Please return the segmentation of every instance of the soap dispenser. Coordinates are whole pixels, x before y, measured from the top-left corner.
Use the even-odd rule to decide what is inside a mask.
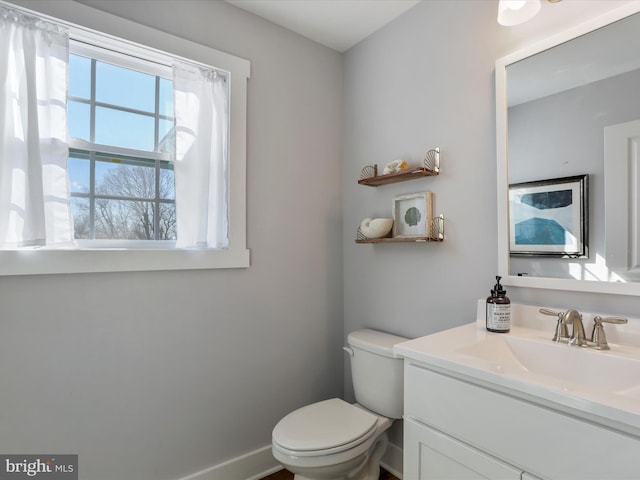
[[[510,331],[511,317],[511,310],[510,299],[506,296],[506,292],[500,283],[501,277],[496,275],[496,283],[494,287],[486,301],[486,329],[491,332],[506,333]]]

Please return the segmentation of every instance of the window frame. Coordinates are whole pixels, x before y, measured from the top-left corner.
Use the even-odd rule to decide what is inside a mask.
[[[154,206],[154,234],[158,233],[158,215],[161,204],[173,204],[175,209],[175,198],[171,200],[161,199],[158,195],[161,161],[174,163],[171,152],[162,152],[157,150],[160,140],[160,120],[174,120],[174,118],[160,112],[160,79],[172,80],[171,58],[166,56],[161,63],[140,58],[145,52],[124,53],[120,51],[116,52],[72,38],[69,47],[69,54],[86,58],[90,62],[89,75],[89,98],[68,95],[68,100],[89,106],[89,140],[72,137],[68,137],[69,157],[86,156],[89,163],[90,180],[89,191],[85,194],[71,192],[71,198],[83,198],[88,200],[90,213],[89,230],[91,235],[95,235],[96,212],[94,206],[96,200],[102,199],[125,200],[137,200],[151,202]],[[112,155],[148,163],[148,168],[154,167],[156,179],[154,199],[134,199],[96,193],[95,176],[95,164],[104,157]],[[154,111],[145,111],[97,100],[97,62],[141,73],[154,78]],[[96,143],[96,126],[97,108],[106,108],[148,117],[153,119],[154,137],[154,147],[153,151]],[[75,238],[78,248],[122,248],[137,249],[141,248],[164,249],[175,248],[176,240],[146,240],[82,239]]]
[[[89,44],[89,39],[71,33],[70,38],[69,53],[79,56],[84,56],[90,60],[125,68],[152,76],[171,80],[172,74],[171,61],[173,56],[166,54],[161,59],[158,53],[154,51],[154,59],[150,60],[141,57],[146,53],[144,48],[138,48],[134,50],[129,46],[128,51],[112,51],[113,46],[104,47],[95,42]],[[112,153],[116,155],[137,156],[139,152],[134,149],[98,144],[94,139],[95,131],[90,129],[90,141],[72,138],[68,139],[69,147],[72,148],[89,150],[93,148],[99,148],[101,152]],[[104,107],[151,117],[157,122],[169,116],[156,112],[152,113],[131,108],[99,101],[94,98],[86,99],[69,95],[67,100],[89,105],[90,108]],[[171,155],[165,152],[140,151],[149,158],[157,158],[163,160],[172,160]],[[91,88],[96,88],[92,83]],[[96,95],[95,90],[91,95]]]
[[[105,49],[119,51],[160,63],[168,55],[180,60],[215,68],[227,76],[229,83],[230,120],[228,198],[229,246],[223,249],[181,248],[165,249],[143,244],[136,248],[120,245],[118,241],[108,242],[109,247],[84,247],[76,249],[60,249],[6,250],[0,251],[0,275],[19,275],[106,272],[244,268],[250,265],[250,253],[247,247],[246,230],[246,181],[247,83],[250,76],[250,65],[249,61],[179,37],[79,4],[71,5],[56,3],[50,7],[55,17],[1,1],[7,7],[60,24],[69,30],[70,40],[97,45]]]

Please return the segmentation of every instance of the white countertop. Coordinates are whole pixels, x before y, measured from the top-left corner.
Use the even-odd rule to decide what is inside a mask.
[[[394,352],[410,361],[417,362],[430,369],[610,427],[640,437],[640,345],[634,344],[639,338],[640,319],[629,319],[629,325],[605,325],[611,350],[605,351],[554,343],[552,339],[557,318],[539,314],[536,307],[512,305],[512,327],[510,333],[492,333],[485,330],[484,301],[479,301],[476,322],[394,345]],[[591,324],[589,314],[584,314],[585,331],[589,337]],[[612,343],[612,339],[630,338],[631,345]]]

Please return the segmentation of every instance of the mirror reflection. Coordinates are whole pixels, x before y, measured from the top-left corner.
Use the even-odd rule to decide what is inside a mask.
[[[640,166],[637,162],[640,154],[640,17],[639,13],[510,65],[506,68],[507,102],[508,182],[510,186],[509,217],[509,274],[514,275],[602,281],[640,281]],[[575,179],[586,179],[584,191],[575,184]],[[571,250],[581,238],[585,248]]]

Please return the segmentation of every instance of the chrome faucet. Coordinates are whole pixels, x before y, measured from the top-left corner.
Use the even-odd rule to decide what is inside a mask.
[[[581,315],[576,309],[571,309],[565,312],[558,312],[543,308],[539,308],[539,312],[543,314],[558,317],[555,333],[553,339],[555,343],[566,342],[570,345],[575,345],[583,347],[590,346],[598,350],[609,350],[603,326],[602,323],[621,324],[625,324],[628,320],[622,317],[604,317],[598,316],[594,317],[594,324],[590,342],[587,341]],[[567,325],[571,325],[573,329],[570,336],[568,332]]]
[[[559,343],[565,341],[570,345],[587,346],[587,342],[585,337],[585,333],[581,315],[577,310],[573,309],[563,312],[558,312],[542,308],[538,310],[539,312],[546,315],[557,316],[558,320],[555,333],[552,341]],[[567,325],[571,325],[573,329],[570,336],[568,332]]]
[[[582,320],[582,316],[576,309],[571,309],[564,313],[562,320],[562,323],[566,325],[572,325],[572,332],[568,342],[570,346],[571,345],[583,346],[587,346],[587,342],[585,336],[584,326]]]

